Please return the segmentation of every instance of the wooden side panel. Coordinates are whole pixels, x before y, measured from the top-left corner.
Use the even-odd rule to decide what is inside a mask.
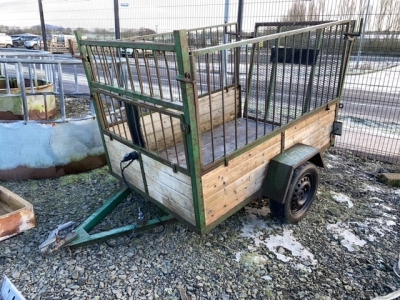
[[[268,163],[270,159],[280,153],[281,145],[281,137],[278,135],[263,143],[253,148],[242,155],[230,161],[228,167],[222,166],[202,176],[203,188],[203,193],[205,213],[206,225],[209,225],[231,210],[260,189],[264,177],[266,173]]]
[[[259,191],[263,183],[269,161],[281,152],[281,135],[279,134],[274,137],[255,147],[238,157],[230,161],[228,166],[221,166],[202,176],[204,202],[206,225],[210,225],[242,203],[245,199]],[[335,118],[335,105],[332,105],[329,110],[322,110],[308,117],[289,128],[284,133],[285,140],[284,143],[286,149],[298,143],[310,145],[319,148],[325,147],[330,141],[330,136]]]
[[[237,111],[240,111],[239,103],[239,99],[240,91],[235,91],[235,87],[230,87],[227,92],[226,90],[220,91],[211,95],[211,100],[209,96],[206,96],[199,98],[198,108],[199,122],[199,131],[202,133],[211,129],[211,119],[213,128],[214,128],[224,123],[231,121],[236,118]]]
[[[232,87],[227,90],[217,92],[211,95],[211,99],[207,96],[199,98],[198,109],[199,107],[199,131],[202,133],[211,129],[211,119],[213,128],[221,125],[225,120],[225,123],[234,120],[239,109],[239,98],[240,92],[235,92],[235,88]],[[141,117],[141,129],[148,149],[154,151],[163,150],[176,144],[182,141],[183,139],[179,118],[173,117],[156,112]],[[126,122],[109,127],[109,130],[126,139],[131,140],[130,132]]]
[[[196,224],[195,219],[191,179],[189,176],[181,173],[174,173],[171,168],[147,156],[142,154],[144,169],[148,186],[149,195],[154,199],[188,222],[194,225]]]
[[[104,135],[104,138],[109,159],[110,163],[111,169],[115,174],[121,175],[120,161],[121,161],[125,154],[129,153],[133,151],[133,149],[115,140],[111,140],[108,136]],[[125,169],[124,174],[127,181],[136,187],[145,192],[139,161],[135,160],[130,166]]]
[[[180,121],[178,118],[174,118],[164,114],[156,113],[152,113],[151,115],[147,115],[142,117],[142,131],[145,137],[146,144],[147,148],[154,151],[164,149],[174,145],[174,139],[176,143],[183,141],[183,137],[180,126]]]
[[[289,148],[298,143],[301,143],[319,148],[329,143],[330,139],[330,133],[332,132],[333,124],[335,118],[336,104],[332,104],[329,110],[325,110],[321,111],[317,114],[311,116],[307,118],[286,130],[285,135],[285,149]]]

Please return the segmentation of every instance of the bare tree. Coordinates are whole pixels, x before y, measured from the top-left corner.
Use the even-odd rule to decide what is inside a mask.
[[[313,0],[315,1],[310,1],[308,6],[307,13],[307,18],[310,22],[311,21],[323,20],[323,18],[326,13],[325,9],[326,7],[326,1],[324,0]]]
[[[289,9],[286,16],[284,18],[283,16],[283,21],[306,21],[307,6],[306,3],[300,0],[296,0]]]
[[[387,31],[400,30],[400,0],[380,0],[380,2],[376,12],[377,14],[375,25],[378,31]]]
[[[351,19],[356,13],[357,9],[357,5],[356,1],[358,0],[340,0],[338,4],[338,11],[340,15],[344,18]]]

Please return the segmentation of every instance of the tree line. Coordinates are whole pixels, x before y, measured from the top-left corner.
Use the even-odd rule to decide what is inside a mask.
[[[285,16],[282,17],[282,21],[286,22],[299,21],[323,21],[332,19],[336,19],[340,16],[341,19],[358,19],[366,16],[367,10],[368,8],[367,30],[372,31],[387,32],[400,31],[400,0],[379,0],[375,1],[363,0],[341,0],[335,1],[335,6],[330,8],[327,0],[313,0],[309,1],[299,0],[295,0],[288,10]]]

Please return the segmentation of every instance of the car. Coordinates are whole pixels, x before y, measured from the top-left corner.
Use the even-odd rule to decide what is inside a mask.
[[[42,38],[41,37],[37,37],[31,40],[25,41],[24,44],[25,48],[30,49],[32,49],[37,50],[41,48],[41,42]]]
[[[152,50],[136,49],[136,51],[138,55],[138,57],[144,57],[144,56],[148,57],[153,56],[153,52]],[[120,51],[121,51],[121,55],[125,57],[125,56],[132,57],[132,58],[135,57],[134,52],[132,48],[121,48]]]
[[[11,37],[5,34],[1,34],[0,32],[0,47],[2,47],[11,48],[12,46],[12,41]]]
[[[24,42],[27,41],[31,40],[40,36],[38,35],[27,33],[23,34],[17,34],[11,35],[12,41],[13,48],[14,47],[24,46]]]

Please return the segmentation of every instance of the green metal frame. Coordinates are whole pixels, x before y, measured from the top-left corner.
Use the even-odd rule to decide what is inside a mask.
[[[157,227],[172,221],[176,219],[170,215],[164,216],[159,218],[146,221],[143,225],[138,223],[132,224],[107,231],[99,232],[101,233],[90,234],[91,231],[99,224],[121,203],[129,196],[131,192],[129,188],[125,188],[114,195],[79,226],[75,230],[77,238],[70,242],[67,246],[74,248],[83,246],[103,241],[121,236],[130,234],[133,232],[139,232]]]

